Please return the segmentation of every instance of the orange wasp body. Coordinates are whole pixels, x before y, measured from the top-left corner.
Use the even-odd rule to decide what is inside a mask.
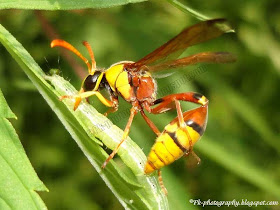
[[[160,168],[173,162],[184,155],[192,154],[192,147],[204,133],[207,121],[208,101],[203,95],[197,93],[189,92],[168,95],[160,99],[156,99],[157,85],[150,72],[152,72],[182,67],[199,63],[225,63],[234,62],[235,58],[232,54],[225,52],[205,52],[178,59],[176,59],[186,48],[206,41],[217,37],[231,30],[224,19],[216,19],[202,22],[201,22],[184,30],[175,37],[148,55],[136,62],[128,61],[124,61],[114,64],[104,71],[96,68],[96,64],[92,50],[90,46],[87,42],[82,42],[88,50],[91,57],[91,63],[83,56],[70,44],[62,40],[53,40],[50,47],[61,46],[73,52],[81,58],[88,66],[89,75],[86,77],[78,94],[73,96],[62,96],[61,99],[68,98],[75,98],[74,110],[77,108],[82,99],[94,95],[105,105],[112,108],[106,113],[117,111],[118,107],[118,97],[120,96],[132,105],[128,122],[124,130],[123,137],[118,145],[109,156],[102,166],[103,169],[118,151],[121,145],[127,137],[134,117],[139,111],[152,130],[158,137],[150,153],[144,170],[146,174],[152,173],[154,170],[158,170],[160,183],[165,192],[167,192],[163,185],[160,172]],[[147,116],[144,111],[154,114],[159,114],[173,109],[175,103],[178,116],[165,127],[163,132],[160,132],[151,120]],[[192,102],[201,105],[199,108],[184,112],[181,111],[180,101]],[[99,91],[104,88],[107,89],[110,95],[110,99],[106,99]]]

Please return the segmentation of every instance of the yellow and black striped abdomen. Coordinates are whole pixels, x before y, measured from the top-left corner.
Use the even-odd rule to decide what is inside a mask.
[[[169,124],[165,128],[163,132],[159,135],[148,156],[147,161],[145,167],[145,174],[148,174],[163,167],[172,163],[181,157],[190,150],[190,145],[194,145],[200,138],[203,134],[206,126],[207,120],[207,106],[203,106],[196,109],[188,111],[183,114],[184,120],[187,126],[182,128],[179,125],[178,118],[176,118]]]

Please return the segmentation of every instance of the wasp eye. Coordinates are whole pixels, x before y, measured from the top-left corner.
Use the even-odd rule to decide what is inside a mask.
[[[102,72],[97,72],[95,73],[93,74],[95,75],[88,75],[86,79],[84,80],[84,84],[83,86],[85,91],[90,91],[94,89],[96,85],[96,83],[101,73]]]

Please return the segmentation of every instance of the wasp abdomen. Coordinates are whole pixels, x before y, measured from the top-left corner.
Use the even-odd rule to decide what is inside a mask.
[[[145,174],[148,174],[163,167],[172,163],[176,160],[183,156],[184,154],[189,152],[191,148],[201,137],[204,133],[207,121],[207,105],[183,113],[184,120],[186,125],[184,128],[179,126],[178,118],[175,118],[171,123],[167,125],[162,133],[158,137],[149,154],[148,159],[145,166]]]

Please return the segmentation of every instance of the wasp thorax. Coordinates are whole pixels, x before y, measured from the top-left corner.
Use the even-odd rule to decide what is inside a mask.
[[[86,79],[85,78],[83,86],[85,91],[90,91],[94,89],[96,85],[98,79],[101,73],[102,72],[96,72],[92,75],[88,75]]]

